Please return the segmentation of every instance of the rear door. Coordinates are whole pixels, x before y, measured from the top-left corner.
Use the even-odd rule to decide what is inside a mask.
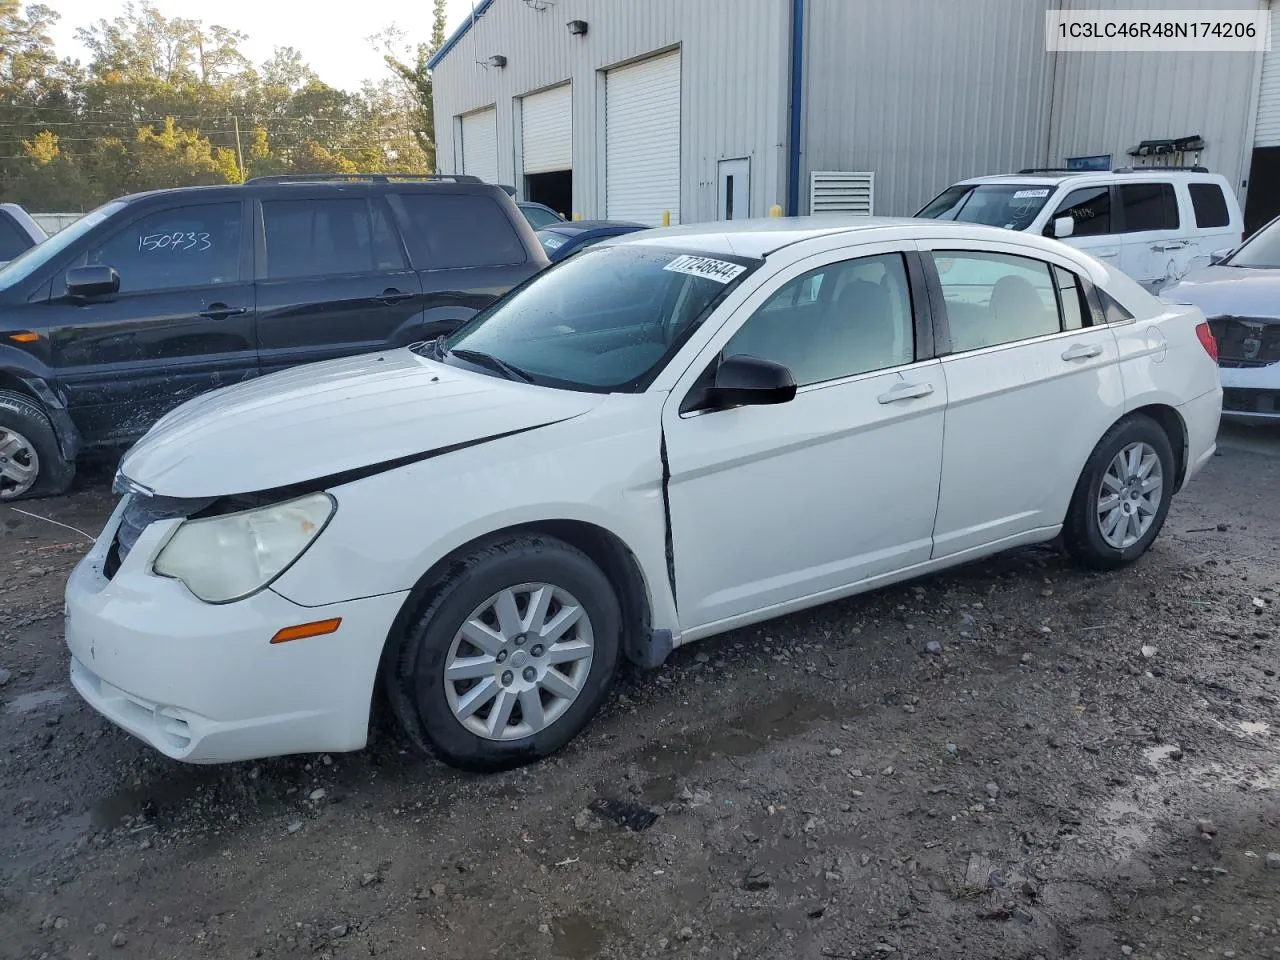
[[[1150,291],[1154,291],[1179,275],[1179,264],[1184,261],[1193,231],[1189,215],[1185,223],[1174,184],[1166,180],[1149,180],[1135,183],[1123,182],[1115,187],[1117,220],[1121,235],[1121,253],[1120,268]]]
[[[1106,324],[1096,325],[1082,292],[1085,287],[1067,261],[1027,257],[1024,250],[992,242],[921,241],[925,270],[931,274],[940,349],[950,349],[942,361],[948,398],[944,435],[941,484],[934,535],[934,559],[1028,538],[1061,524],[1084,461],[1105,430],[1124,413],[1125,399],[1115,338]]]
[[[1195,228],[1180,267],[1179,278],[1194,269],[1208,265],[1212,254],[1221,250],[1238,246],[1242,239],[1240,217],[1237,204],[1227,196],[1222,184],[1209,180],[1189,182],[1185,184],[1186,201],[1183,208],[1189,208],[1189,219]]]
[[[259,313],[259,357],[263,374],[300,364],[383,349],[411,341],[408,332],[421,306],[421,289],[416,273],[412,270],[384,197],[329,188],[312,194],[296,194],[291,187],[286,195],[257,201],[261,226],[256,270]]]
[[[400,190],[388,198],[404,236],[423,294],[421,309],[414,318],[417,339],[427,339],[449,332],[547,264],[545,259],[533,260],[508,212],[520,216],[514,205],[501,205],[485,192],[469,192],[463,189],[428,189],[420,191]]]
[[[87,443],[127,442],[143,434],[157,418],[194,395],[253,377],[257,372],[254,287],[251,279],[248,204],[239,199],[219,202],[183,203],[138,214],[74,259],[70,265],[109,265],[120,274],[119,293],[90,299],[73,299],[65,294],[65,282],[59,276],[46,309],[51,361],[66,392],[72,416]]]

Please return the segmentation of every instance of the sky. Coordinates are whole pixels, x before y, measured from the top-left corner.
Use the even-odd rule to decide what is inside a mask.
[[[337,18],[321,14],[319,7],[300,17],[298,11],[303,5],[291,0],[152,0],[157,9],[167,17],[197,19],[241,31],[250,37],[242,49],[256,64],[267,58],[276,46],[294,46],[326,84],[355,91],[365,79],[378,80],[387,74],[382,58],[364,38],[394,23],[406,32],[407,39],[415,43],[429,40],[431,3],[425,0],[359,0],[360,25],[351,25],[348,12]],[[111,19],[123,12],[124,0],[44,0],[62,16],[53,35],[58,54],[86,61],[85,49],[75,41],[75,29],[103,18]],[[472,0],[447,0],[448,34],[471,13]]]

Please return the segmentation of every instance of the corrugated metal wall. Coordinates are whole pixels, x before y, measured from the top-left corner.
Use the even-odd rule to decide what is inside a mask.
[[[1059,54],[1055,68],[1053,122],[1047,160],[1058,166],[1068,157],[1111,154],[1115,166],[1132,163],[1125,151],[1143,140],[1171,138],[1200,134],[1208,144],[1200,161],[1213,172],[1224,174],[1238,192],[1250,161],[1249,137],[1256,100],[1256,77],[1261,54],[1196,52],[1141,53],[1135,52]],[[1063,0],[1062,9],[1233,9],[1257,7],[1248,0]]]
[[[808,0],[802,204],[806,209],[810,170],[875,171],[875,213],[908,216],[956,179],[1042,164],[1048,129],[1049,60],[1044,39],[1046,0],[966,0],[962,3],[926,0]]]
[[[716,218],[716,162],[722,158],[751,157],[751,214],[764,215],[771,204],[784,202],[789,2],[782,0],[558,0],[540,12],[520,0],[496,0],[433,72],[440,170],[452,173],[454,117],[493,102],[498,108],[499,180],[516,186],[515,145],[518,134],[512,99],[571,79],[573,83],[573,210],[588,218],[603,214],[604,83],[600,70],[678,45],[682,53],[681,100],[681,217],[688,222]],[[571,36],[565,23],[578,18],[589,23],[586,37]],[[479,65],[497,53],[507,57],[507,67],[500,69]]]

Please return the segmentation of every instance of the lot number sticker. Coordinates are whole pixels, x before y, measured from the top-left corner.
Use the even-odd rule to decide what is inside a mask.
[[[729,262],[701,256],[683,255],[673,260],[665,266],[663,270],[678,272],[705,278],[724,284],[728,283],[744,271],[746,267]]]
[[[1048,196],[1050,191],[1047,189],[1025,189],[1016,191],[1013,196],[1016,199],[1042,198]]]

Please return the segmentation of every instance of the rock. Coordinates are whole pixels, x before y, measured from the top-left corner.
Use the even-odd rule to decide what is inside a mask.
[[[680,928],[676,935],[677,939],[687,942],[693,938],[694,932],[691,927],[687,926]]]
[[[366,872],[359,878],[359,885],[362,887],[367,887],[371,885],[379,883],[382,880],[378,874],[370,872]]]
[[[1263,599],[1255,596],[1252,600],[1252,604],[1256,611],[1262,611],[1266,606],[1266,601]]]
[[[1126,944],[1121,946],[1121,951],[1124,956],[1131,956],[1133,952],[1133,946]]]
[[[289,824],[286,831],[291,835],[300,831],[303,825],[301,821],[296,821]]]
[[[436,883],[429,888],[432,896],[439,897],[444,897],[448,889],[444,883]]]
[[[326,795],[326,791],[322,788],[317,788],[310,793],[309,797],[311,801],[316,802],[323,800]]]
[[[707,664],[710,660],[709,655],[704,652],[697,653],[694,658],[695,662],[699,664]]]
[[[758,866],[752,868],[748,873],[743,882],[743,889],[750,891],[761,891],[769,888],[772,883],[771,879],[763,868]]]
[[[1021,888],[1022,893],[1027,897],[1034,898],[1038,896],[1040,892],[1040,888],[1039,884],[1036,880],[1028,878],[1022,883]]]
[[[1034,656],[1030,653],[1023,653],[1020,658],[1020,663],[1023,665],[1029,665],[1033,662]]]
[[[604,829],[604,824],[600,822],[600,818],[589,810],[580,810],[573,815],[573,828],[583,833],[598,833]]]
[[[1158,648],[1151,645],[1143,645],[1141,648],[1141,654],[1144,658],[1149,659],[1155,657],[1158,652]]]
[[[828,755],[832,757],[838,757],[842,755],[842,749],[838,747],[833,747],[828,751]]]
[[[943,651],[942,644],[936,640],[927,642],[925,649],[925,653],[932,655],[940,655]]]
[[[64,917],[57,917],[55,920],[53,925],[55,930],[64,930],[68,925],[68,920]]]
[[[110,942],[113,948],[122,948],[128,944],[128,938],[125,933],[121,931],[117,931],[112,937]]]
[[[686,803],[692,801],[693,797],[693,792],[686,784],[677,795],[678,800]]]
[[[958,748],[955,743],[948,743],[945,748],[948,754],[953,755],[953,756],[957,754]]]
[[[549,925],[545,923],[539,925],[538,932],[543,935],[550,935],[551,931]]]
[[[5,686],[12,678],[12,673],[8,670],[0,667],[0,687]]]
[[[905,713],[910,714],[914,714],[916,711],[916,707],[912,704],[903,704],[903,709]]]
[[[105,923],[97,923],[93,929],[94,935],[101,935],[106,932],[107,926]]]
[[[331,766],[333,763],[331,756],[327,754],[321,756],[321,761],[324,766]]]
[[[877,953],[883,955],[891,954],[896,952],[896,948],[889,943],[881,941],[876,943],[872,949]]]
[[[1267,868],[1273,870],[1280,870],[1280,852],[1270,852],[1266,855],[1265,862]]]
[[[1216,527],[1218,532],[1226,532],[1230,529],[1229,524],[1225,523],[1218,523]]]
[[[330,928],[329,932],[330,938],[341,938],[346,936],[348,932],[348,926],[345,924],[338,924]]]
[[[985,787],[985,791],[990,798],[994,799],[998,797],[1000,792],[999,786],[994,781],[986,783]]]
[[[1175,747],[1168,753],[1168,758],[1173,761],[1181,761],[1184,757],[1184,751],[1179,747]]]
[[[1196,829],[1198,833],[1208,836],[1214,836],[1217,832],[1217,827],[1209,819],[1200,819],[1196,821]]]

